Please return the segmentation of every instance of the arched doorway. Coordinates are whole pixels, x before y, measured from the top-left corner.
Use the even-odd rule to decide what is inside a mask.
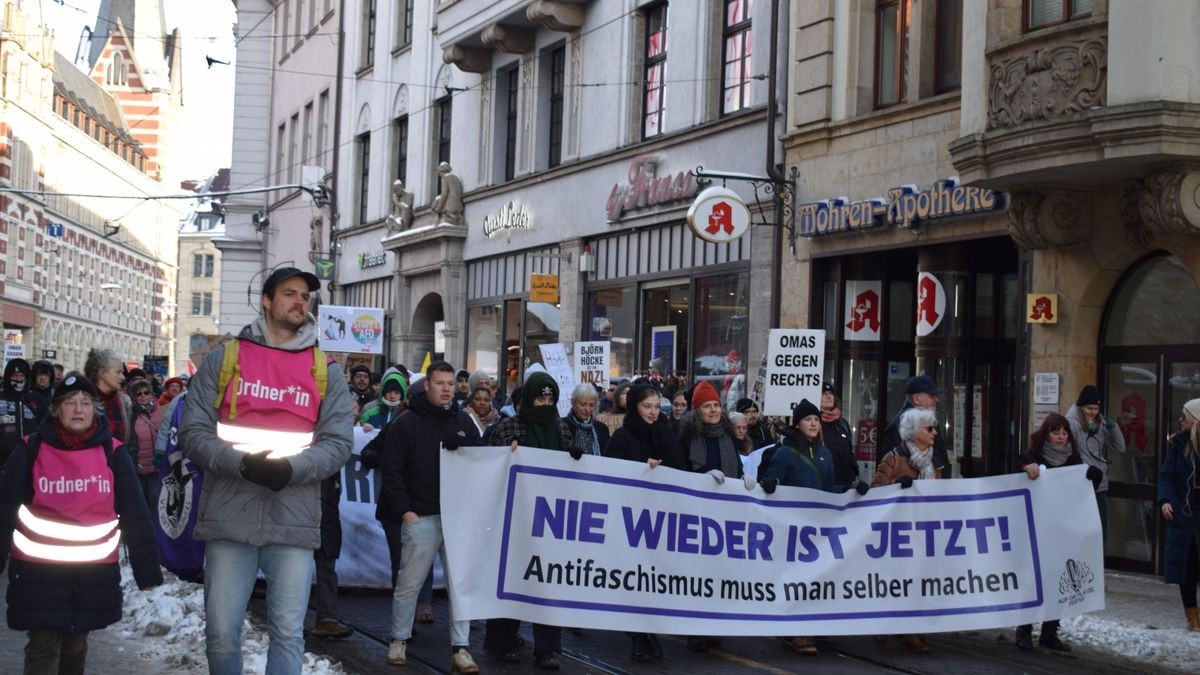
[[[414,311],[411,326],[411,338],[412,352],[411,357],[418,368],[426,353],[430,353],[435,361],[444,357],[441,351],[435,351],[435,333],[439,322],[443,322],[445,318],[443,303],[439,293],[430,293],[423,296]]]
[[[1107,566],[1143,572],[1161,572],[1162,531],[1155,502],[1157,476],[1170,435],[1178,429],[1178,419],[1184,401],[1200,396],[1200,303],[1200,285],[1183,261],[1161,250],[1145,257],[1130,266],[1110,297],[1101,329],[1099,355],[1103,414],[1117,422],[1126,439],[1126,453],[1109,457],[1108,531],[1105,546]]]

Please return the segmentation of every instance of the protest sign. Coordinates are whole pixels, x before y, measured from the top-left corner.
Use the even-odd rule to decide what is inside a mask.
[[[819,330],[771,329],[769,336],[764,401],[761,411],[764,415],[790,417],[793,408],[805,399],[819,406],[823,373],[825,331]]]
[[[375,308],[327,305],[322,305],[319,309],[319,345],[324,351],[339,352],[383,354],[383,340],[384,310]]]
[[[560,418],[567,415],[571,408],[570,396],[576,384],[575,377],[562,344],[558,343],[540,345],[543,363],[547,372],[558,382],[560,392],[557,403]]]
[[[609,382],[609,372],[611,360],[611,343],[607,341],[597,341],[593,342],[575,342],[575,372],[577,382],[592,384],[606,389]]]
[[[771,496],[733,480],[717,486],[708,476],[600,457],[571,458],[565,453],[540,449],[471,448],[442,453],[442,494],[456,494],[442,503],[450,593],[456,615],[464,620],[503,616],[547,624],[606,630],[709,635],[882,634],[974,630],[1039,622],[1103,608],[1104,584],[1099,518],[1083,466],[1047,471],[1036,481],[1023,474],[974,479],[916,481],[912,488],[880,487],[863,496],[781,487]]]

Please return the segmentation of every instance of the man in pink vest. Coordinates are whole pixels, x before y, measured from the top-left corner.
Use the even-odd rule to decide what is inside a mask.
[[[236,365],[225,362],[225,352],[234,348],[229,342],[210,353],[190,382],[179,437],[187,457],[205,470],[195,537],[205,541],[206,650],[211,674],[242,674],[241,632],[251,591],[260,568],[266,578],[269,638],[267,673],[300,674],[303,661],[303,627],[312,579],[313,551],[320,546],[320,481],[340,471],[349,458],[353,442],[350,398],[340,366],[315,353],[318,326],[308,310],[311,294],[320,287],[315,275],[290,267],[274,270],[262,287],[262,316],[242,330],[236,341]]]

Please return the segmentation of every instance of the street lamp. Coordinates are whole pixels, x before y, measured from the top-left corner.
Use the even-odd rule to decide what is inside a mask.
[[[113,304],[113,296],[112,291],[124,288],[121,283],[103,283],[98,286],[102,291],[107,291],[106,296],[108,300],[108,312],[106,312],[106,324],[110,334],[112,330],[112,317],[115,310]]]

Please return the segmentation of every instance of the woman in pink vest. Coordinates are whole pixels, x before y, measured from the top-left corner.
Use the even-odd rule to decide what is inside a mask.
[[[9,578],[7,619],[10,629],[28,631],[29,640],[25,648],[25,672],[84,672],[88,633],[115,623],[121,618],[123,599],[118,562],[118,545],[124,537],[137,586],[143,590],[163,583],[149,512],[142,496],[133,462],[106,424],[99,424],[99,397],[96,388],[80,374],[68,375],[55,393],[49,415],[35,433],[14,450],[0,484],[0,570],[8,563]]]

